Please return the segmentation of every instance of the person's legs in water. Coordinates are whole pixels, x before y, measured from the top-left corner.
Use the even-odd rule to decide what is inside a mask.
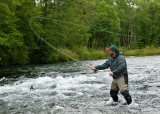
[[[115,80],[113,80],[111,86],[110,95],[112,98],[114,102],[118,102],[118,95],[119,89],[118,85]]]
[[[128,105],[132,103],[132,99],[130,93],[129,95],[129,91],[124,91],[126,92],[121,92],[121,93],[124,97]]]
[[[112,90],[110,90],[110,95],[112,98],[114,102],[118,102],[118,91]]]
[[[128,84],[126,84],[124,77],[124,76],[119,77],[121,78],[116,79],[116,82],[119,88],[121,93],[124,97],[128,105],[131,104],[132,100],[130,93],[129,95]]]

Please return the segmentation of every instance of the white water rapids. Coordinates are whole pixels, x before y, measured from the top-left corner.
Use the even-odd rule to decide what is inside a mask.
[[[91,65],[97,65],[101,64],[105,62],[105,60],[89,61],[84,61],[76,63],[73,62],[69,63],[65,63],[49,65],[43,65],[37,66],[33,68],[31,73],[22,75],[18,78],[15,79],[11,78],[5,78],[0,79],[0,114],[63,114],[126,114],[130,113],[159,114],[160,112],[160,56],[153,56],[149,57],[131,57],[127,58],[129,77],[129,84],[130,92],[132,96],[134,101],[131,105],[127,106],[121,105],[114,106],[110,106],[106,105],[106,101],[110,98],[109,92],[112,78],[107,75],[107,72],[110,70],[101,71],[95,74],[88,70],[87,67]],[[123,97],[119,94],[120,100],[124,101]]]

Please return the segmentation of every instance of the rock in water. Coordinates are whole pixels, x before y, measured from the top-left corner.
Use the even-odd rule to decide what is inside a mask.
[[[32,85],[30,88],[30,90],[33,90],[34,89]]]

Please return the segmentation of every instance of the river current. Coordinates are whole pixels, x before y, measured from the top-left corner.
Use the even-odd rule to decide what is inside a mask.
[[[126,114],[130,113],[137,114],[160,114],[160,56],[151,56],[149,57],[130,57],[126,58],[128,64],[129,80],[129,86],[130,92],[133,98],[133,103],[128,106],[123,105],[120,103],[116,106],[108,106],[106,103],[110,98],[109,92],[112,79],[108,74],[109,70],[100,71],[96,73],[94,73],[88,69],[89,66],[103,64],[105,60],[86,61],[76,62],[72,62],[56,64],[42,65],[31,67],[27,65],[27,69],[31,72],[20,75],[18,78],[6,78],[4,77],[0,79],[0,114]],[[124,102],[123,96],[119,93],[120,101]],[[22,69],[19,66],[18,69]]]

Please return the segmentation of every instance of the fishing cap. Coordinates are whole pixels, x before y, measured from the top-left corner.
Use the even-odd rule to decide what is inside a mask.
[[[118,52],[119,51],[117,46],[116,45],[112,45],[110,46],[105,48],[105,49],[108,53],[109,50],[116,52]]]
[[[106,46],[105,49],[106,52],[109,52],[109,50],[116,52],[119,52],[119,50],[117,46],[115,45],[109,45],[111,46]]]
[[[116,52],[119,51],[117,46],[113,45],[112,44],[109,48],[109,50]]]

